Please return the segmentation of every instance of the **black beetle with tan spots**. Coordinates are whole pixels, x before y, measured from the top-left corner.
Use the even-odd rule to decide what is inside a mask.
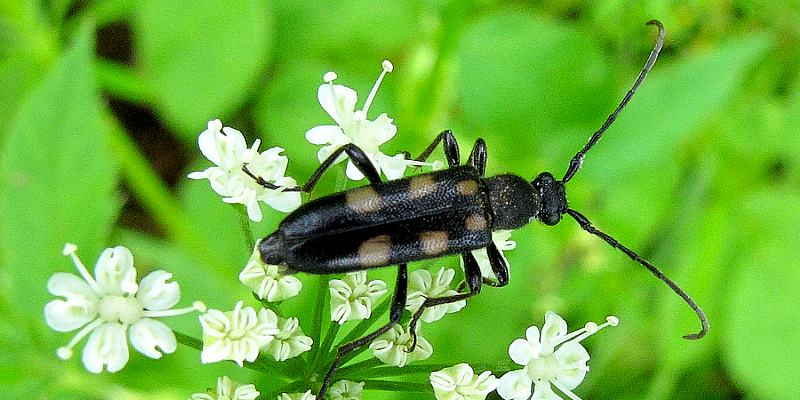
[[[465,165],[460,165],[458,145],[451,131],[444,131],[414,160],[425,161],[441,142],[449,168],[384,183],[364,151],[352,144],[347,144],[333,152],[320,166],[304,186],[287,190],[310,192],[323,174],[344,152],[369,181],[369,185],[326,196],[306,203],[283,220],[278,229],[260,242],[259,250],[264,263],[283,266],[290,270],[314,274],[341,273],[397,265],[398,273],[388,323],[366,336],[338,347],[336,356],[321,384],[317,398],[323,398],[329,384],[344,355],[369,343],[400,321],[406,302],[408,262],[457,254],[462,257],[467,291],[445,297],[427,298],[410,319],[409,331],[416,345],[415,326],[426,308],[467,299],[479,293],[482,284],[501,288],[508,283],[508,266],[492,240],[492,231],[519,228],[534,220],[555,226],[565,213],[573,218],[584,230],[602,239],[648,269],[671,288],[694,310],[703,325],[701,331],[684,337],[694,340],[705,335],[709,325],[704,313],[688,295],[654,266],[608,235],[598,230],[580,213],[568,207],[564,186],[580,168],[585,156],[624,108],[656,61],[664,40],[664,27],[655,19],[647,24],[659,27],[656,44],[635,83],[603,125],[573,158],[563,178],[558,180],[548,172],[541,173],[531,182],[511,173],[485,178],[486,146],[482,139],[477,140]],[[486,249],[495,279],[483,277],[472,250]],[[278,188],[254,175],[245,166],[243,170],[265,188]]]

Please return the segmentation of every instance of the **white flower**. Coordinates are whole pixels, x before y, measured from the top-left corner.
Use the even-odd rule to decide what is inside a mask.
[[[223,197],[225,203],[239,203],[245,205],[250,219],[257,222],[261,221],[262,215],[258,202],[262,201],[278,211],[289,212],[298,207],[301,201],[300,193],[296,191],[284,191],[285,188],[294,188],[297,182],[292,178],[284,176],[288,162],[288,158],[279,154],[284,150],[279,147],[273,147],[261,153],[257,152],[261,140],[256,140],[251,148],[247,148],[244,136],[241,132],[229,127],[223,127],[219,119],[208,122],[208,129],[201,133],[198,140],[201,152],[216,165],[201,172],[190,173],[188,177],[194,179],[208,179],[214,191]],[[242,170],[245,165],[256,176],[280,188],[276,190],[264,188]]]
[[[331,296],[330,305],[332,321],[337,321],[340,325],[349,320],[358,320],[367,319],[371,316],[372,306],[375,300],[386,293],[387,289],[386,283],[380,280],[374,280],[367,282],[367,273],[365,270],[346,274],[343,280],[334,279],[329,282],[329,289]]]
[[[543,399],[550,400],[558,400],[563,399],[553,391],[551,384],[571,399],[580,399],[571,391],[582,382],[588,370],[587,363],[590,357],[587,351],[579,342],[607,326],[616,326],[620,320],[613,316],[607,317],[606,322],[600,325],[590,322],[576,332],[568,333],[567,324],[562,318],[550,310],[545,316],[545,321],[541,333],[535,325],[526,330],[526,339],[516,339],[509,348],[509,355],[515,363],[524,366],[521,370],[511,371],[500,377],[497,390],[499,395],[507,400]],[[531,394],[531,384],[535,388]]]
[[[260,394],[253,384],[242,385],[242,384],[235,382],[226,376],[218,378],[217,382],[216,393],[209,390],[210,393],[196,393],[191,396],[189,400],[255,400]]]
[[[278,396],[276,400],[316,400],[316,396],[312,394],[310,390],[303,393],[295,393],[291,394],[283,393]]]
[[[401,367],[413,361],[428,359],[432,355],[433,350],[429,342],[418,333],[416,346],[412,352],[408,351],[412,344],[412,339],[408,332],[404,330],[402,326],[396,324],[388,331],[374,340],[369,347],[373,352],[374,356],[386,364]]]
[[[362,391],[365,384],[364,382],[359,382],[359,383],[346,380],[342,380],[333,384],[330,389],[329,392],[331,400],[361,400],[362,396]]]
[[[416,270],[412,272],[409,282],[408,292],[406,304],[406,309],[415,313],[427,298],[432,298],[455,295],[458,291],[451,289],[450,285],[455,275],[455,270],[441,267],[434,279],[429,271],[425,270]],[[426,308],[421,317],[422,320],[429,323],[441,319],[445,313],[453,313],[459,311],[466,305],[466,301],[459,301],[454,303],[444,304]]]
[[[206,310],[202,302],[195,302],[192,307],[180,309],[169,309],[180,301],[180,289],[177,282],[167,282],[173,275],[163,270],[153,271],[142,279],[138,286],[136,282],[137,272],[133,264],[133,257],[129,249],[121,246],[105,249],[97,261],[93,277],[76,254],[77,246],[66,243],[63,254],[71,257],[82,278],[70,273],[56,273],[48,280],[48,289],[52,294],[66,298],[51,301],[45,306],[44,313],[48,325],[58,332],[67,332],[82,328],[67,345],[58,349],[57,354],[61,359],[71,358],[73,347],[85,337],[90,335],[83,353],[83,363],[89,372],[98,373],[105,369],[110,372],[117,372],[125,366],[129,358],[126,333],[134,348],[150,358],[159,359],[163,353],[174,353],[177,343],[174,334],[169,327],[153,318],[177,315]]]
[[[477,376],[472,369],[467,363],[461,363],[430,374],[430,382],[434,389],[434,393],[437,400],[484,400],[489,392],[493,391],[497,386],[497,379],[490,371],[486,371]]]
[[[258,313],[251,307],[243,307],[243,302],[239,300],[233,311],[223,312],[212,308],[200,316],[200,321],[203,328],[203,349],[201,355],[201,363],[209,363],[224,360],[233,360],[243,367],[243,361],[253,362],[259,354],[259,349],[267,345],[279,332],[277,325],[278,316],[272,311],[267,309],[261,309]]]
[[[259,240],[257,242],[252,255],[244,269],[240,273],[239,278],[242,283],[251,288],[258,297],[269,302],[278,302],[296,296],[302,288],[302,283],[296,276],[282,274],[286,267],[282,266],[265,264],[262,260],[258,250]]]
[[[516,242],[509,240],[512,232],[511,230],[501,230],[492,232],[492,240],[498,249],[501,256],[506,262],[506,266],[508,264],[507,260],[504,254],[504,251],[512,250],[516,248]],[[484,247],[483,249],[473,250],[472,253],[479,265],[481,272],[484,277],[491,278],[495,277],[492,271],[487,251]]]
[[[311,349],[313,342],[312,338],[304,335],[299,325],[299,320],[293,316],[287,319],[278,317],[277,327],[279,331],[275,336],[264,348],[265,351],[271,354],[276,361],[283,361],[290,358],[295,357]]]
[[[307,131],[305,137],[311,143],[324,146],[318,151],[318,158],[321,163],[337,149],[345,144],[353,143],[365,152],[379,173],[383,171],[387,178],[392,180],[401,178],[407,166],[426,164],[405,159],[404,154],[398,154],[393,157],[383,154],[378,147],[396,135],[397,128],[385,112],[372,121],[368,119],[368,111],[374,97],[385,75],[393,70],[393,65],[388,61],[382,61],[383,70],[368,96],[361,110],[355,110],[357,95],[354,90],[346,86],[332,84],[337,77],[333,72],[326,73],[323,78],[325,83],[320,86],[318,92],[318,99],[322,107],[335,121],[337,125],[323,125],[314,127]],[[348,160],[346,175],[353,180],[363,180],[363,174]],[[344,155],[338,161],[344,160]]]

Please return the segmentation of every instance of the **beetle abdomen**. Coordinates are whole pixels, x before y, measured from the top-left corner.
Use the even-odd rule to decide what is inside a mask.
[[[278,231],[268,237],[273,242],[266,251],[284,253],[281,258],[290,269],[320,274],[353,271],[442,256],[484,247],[491,241],[491,218],[486,206],[485,188],[474,167],[464,166],[455,168],[358,188],[324,197],[308,203],[288,216],[280,226]],[[262,258],[276,260],[275,255],[262,252]]]

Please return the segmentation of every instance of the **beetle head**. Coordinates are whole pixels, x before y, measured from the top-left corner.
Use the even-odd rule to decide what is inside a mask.
[[[556,225],[561,219],[563,214],[566,213],[568,208],[565,190],[563,182],[556,180],[550,172],[543,172],[536,177],[532,184],[539,194],[541,201],[541,206],[536,216],[537,219],[550,226]]]

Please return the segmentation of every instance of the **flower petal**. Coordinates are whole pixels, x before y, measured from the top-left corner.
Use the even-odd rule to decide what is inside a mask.
[[[536,383],[533,395],[532,394],[531,400],[564,400],[554,392],[549,382],[542,381]]]
[[[542,351],[546,353],[552,353],[555,345],[557,345],[562,337],[567,334],[568,330],[566,321],[560,316],[552,311],[548,311],[545,315],[545,322],[542,328],[541,337]]]
[[[510,371],[500,377],[497,386],[497,392],[504,400],[528,400],[531,395],[531,389],[532,381],[524,370],[517,370],[515,371]]]
[[[122,324],[116,323],[104,323],[96,328],[92,333],[83,351],[83,363],[89,372],[98,373],[102,372],[104,367],[110,372],[116,372],[122,369],[126,364],[129,358],[129,352],[126,339],[125,328]]]
[[[292,191],[285,191],[267,190],[259,198],[272,208],[278,211],[287,213],[293,211],[299,207],[302,201],[300,192]]]
[[[198,143],[202,154],[216,165],[221,167],[221,158],[219,153],[219,149],[216,143],[218,139],[218,135],[221,135],[222,124],[219,119],[208,121],[207,129],[200,134],[198,138]]]
[[[356,91],[348,87],[341,85],[329,84],[327,83],[320,86],[318,90],[318,99],[323,109],[336,121],[339,126],[344,126],[349,124],[352,120],[357,100],[357,95]]]
[[[140,283],[140,287],[136,297],[137,297],[145,309],[150,310],[166,310],[172,307],[180,301],[180,288],[178,283],[173,281],[168,283],[166,281],[172,278],[172,274],[163,270],[157,270],[150,273],[143,278]]]
[[[137,288],[136,281],[136,271],[133,265],[133,257],[130,250],[123,246],[117,246],[117,247],[105,249],[97,261],[95,268],[95,277],[100,295],[119,295],[136,293]]]
[[[512,342],[509,348],[509,355],[512,360],[516,363],[523,366],[527,365],[531,359],[537,358],[538,354],[535,354],[534,350],[531,345],[529,341],[522,339],[517,339]]]
[[[177,344],[175,336],[171,329],[159,321],[149,318],[143,318],[131,326],[129,334],[131,343],[138,351],[147,356],[154,359],[161,358],[162,353],[157,350],[156,347],[160,348],[165,353],[172,353],[176,350]]]
[[[340,127],[336,125],[321,125],[313,127],[306,132],[305,137],[310,143],[317,145],[330,144],[338,141],[342,136],[346,137]]]
[[[376,156],[380,165],[381,170],[389,180],[396,180],[401,178],[404,176],[406,168],[410,165],[404,154],[398,154],[392,157],[379,153]]]
[[[87,282],[73,274],[60,272],[53,275],[48,282],[48,289],[52,294],[65,297],[67,300],[53,300],[46,305],[44,312],[47,323],[55,330],[61,332],[67,332],[79,328],[96,317],[99,298]]]

